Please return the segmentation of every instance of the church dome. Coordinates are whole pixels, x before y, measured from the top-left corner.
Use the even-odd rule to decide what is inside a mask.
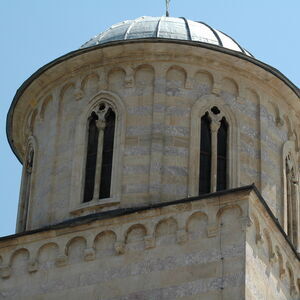
[[[210,44],[236,51],[252,57],[252,55],[245,49],[238,44],[235,40],[219,30],[217,30],[202,22],[187,20],[186,18],[164,17],[165,16],[159,17],[143,16],[134,20],[128,20],[115,24],[105,31],[97,35],[84,44],[81,48],[85,48],[116,41],[144,39],[166,39],[197,42]]]

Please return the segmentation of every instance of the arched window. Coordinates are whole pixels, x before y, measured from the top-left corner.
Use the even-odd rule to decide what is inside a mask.
[[[225,117],[217,107],[213,106],[210,110],[206,111],[204,115],[201,118],[201,124],[200,151],[199,194],[213,192],[226,189],[227,187],[227,166],[228,124]]]
[[[120,204],[122,188],[121,180],[122,176],[126,129],[126,114],[127,110],[123,101],[117,94],[107,91],[100,91],[90,99],[76,122],[74,147],[73,152],[70,196],[69,209],[71,214],[78,215],[98,211],[106,207],[112,208]]]
[[[31,140],[30,138],[27,147],[26,156],[23,164],[23,168],[21,188],[19,207],[18,211],[17,226],[17,232],[22,232],[26,230],[27,228],[27,224],[29,205],[30,198],[32,190],[32,176],[34,165],[34,148]]]
[[[115,127],[115,120],[116,118],[115,113],[112,108],[107,103],[103,102],[98,105],[92,112],[88,121],[88,134],[86,156],[85,177],[83,202],[87,202],[100,199],[109,198],[111,195],[111,187],[112,173]]]

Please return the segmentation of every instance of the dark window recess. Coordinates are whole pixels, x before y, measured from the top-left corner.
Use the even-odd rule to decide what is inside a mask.
[[[209,193],[211,189],[211,134],[210,125],[211,121],[208,115],[208,113],[206,113],[201,119],[201,131],[200,154],[200,165],[199,188],[199,194]]]
[[[223,190],[226,189],[227,185],[227,159],[228,127],[228,123],[227,123],[225,118],[223,117],[221,121],[221,123],[217,136],[217,191]]]
[[[96,122],[98,118],[96,114],[93,112],[89,118],[88,133],[87,155],[86,160],[85,176],[84,195],[84,200],[82,201],[86,202],[91,201],[93,197],[95,177],[96,167],[97,155],[98,139],[99,133],[98,129],[96,125]]]
[[[105,117],[106,125],[104,130],[103,143],[102,163],[101,170],[101,177],[100,188],[99,199],[107,198],[110,197],[111,181],[112,173],[113,151],[114,142],[115,124],[115,114],[110,107]]]

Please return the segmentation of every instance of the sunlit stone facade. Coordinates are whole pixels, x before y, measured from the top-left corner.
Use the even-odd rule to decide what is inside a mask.
[[[182,297],[186,299],[299,299],[300,285],[299,244],[299,127],[300,113],[299,90],[280,73],[245,53],[217,45],[185,40],[139,38],[135,40],[121,40],[80,49],[61,58],[44,67],[32,76],[17,93],[8,116],[8,137],[14,152],[24,165],[16,235],[0,239],[0,295],[5,299],[82,299],[174,299]],[[102,105],[112,108],[115,114],[115,122],[110,197],[83,202],[85,180],[89,116]],[[228,124],[226,171],[226,190],[216,191],[214,184],[218,167],[212,163],[210,178],[212,193],[199,196],[201,117],[216,106]],[[217,157],[216,150],[212,150],[212,157]]]

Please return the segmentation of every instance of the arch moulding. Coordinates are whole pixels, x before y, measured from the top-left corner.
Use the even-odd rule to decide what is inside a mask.
[[[71,214],[79,214],[85,211],[94,211],[103,207],[117,205],[120,203],[121,194],[122,166],[122,158],[124,151],[126,123],[126,109],[123,100],[116,94],[110,91],[102,90],[92,97],[88,102],[88,104],[80,115],[76,126],[74,147],[72,159],[71,192],[69,202],[69,210]],[[101,103],[105,103],[113,109],[116,115],[116,123],[113,154],[111,193],[112,191],[110,198],[103,199],[95,201],[83,202],[84,181],[86,157],[88,130],[87,121],[90,115]]]
[[[219,109],[225,117],[229,125],[228,138],[228,145],[227,158],[228,162],[227,175],[228,188],[238,187],[239,183],[239,129],[237,120],[228,105],[227,106],[220,97],[213,95],[205,95],[196,100],[191,109],[190,126],[190,142],[189,163],[188,186],[188,193],[189,197],[198,195],[199,188],[200,158],[200,147],[201,125],[201,117],[214,106],[218,107]]]

